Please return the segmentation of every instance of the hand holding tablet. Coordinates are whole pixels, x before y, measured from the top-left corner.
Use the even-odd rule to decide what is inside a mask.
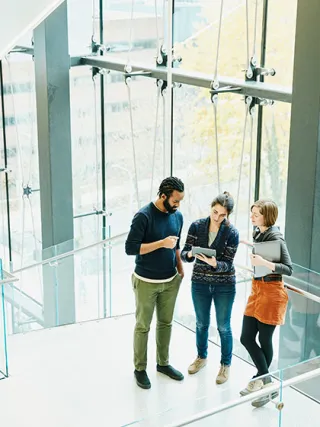
[[[211,258],[212,257],[216,257],[216,250],[208,248],[205,248],[194,246],[192,248],[192,256],[195,256],[199,254],[202,254],[206,256]]]

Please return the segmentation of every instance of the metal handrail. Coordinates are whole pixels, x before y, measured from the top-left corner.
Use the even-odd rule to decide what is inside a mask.
[[[48,264],[53,262],[81,252],[91,248],[109,243],[117,239],[124,237],[128,235],[128,232],[125,232],[107,239],[101,240],[98,242],[93,243],[61,254],[54,256],[45,260],[40,261],[28,266],[23,267],[19,269],[14,270],[10,273],[15,274],[16,274],[29,269],[43,265]]]
[[[308,299],[318,303],[320,303],[320,297],[296,287],[290,284],[284,283],[286,288],[307,298]]]
[[[303,290],[299,288],[287,283],[284,280],[284,284],[286,288],[308,299],[318,303],[320,304],[320,297],[317,296],[309,292]],[[249,272],[253,274],[253,269],[252,269],[249,267],[245,266],[235,263],[235,267]]]
[[[221,405],[220,407],[205,411],[200,412],[200,413],[190,417],[177,423],[166,425],[166,427],[181,427],[185,426],[227,410],[253,400],[266,396],[266,388],[239,398],[231,402]],[[311,379],[320,375],[320,367],[312,371],[302,374],[294,378],[282,381],[280,384],[275,384],[268,387],[268,395],[274,392],[287,387],[292,386],[303,381]]]
[[[28,266],[23,267],[12,271],[11,274],[5,273],[9,276],[6,280],[0,281],[0,284],[10,283],[19,280],[11,275],[15,274],[20,273],[29,269],[43,265],[48,264],[53,262],[81,252],[91,248],[109,243],[117,239],[122,238],[128,235],[128,231],[115,236],[78,248],[71,251],[66,252]],[[320,297],[296,287],[290,284],[285,283],[285,287],[290,290],[308,299],[316,302],[320,304]],[[253,269],[247,266],[235,263],[235,267],[253,274]],[[243,243],[247,246],[251,246],[249,244]]]
[[[18,278],[14,276],[10,273],[5,270],[3,270],[5,277],[5,279],[0,280],[0,286],[6,284],[15,282],[19,280]]]

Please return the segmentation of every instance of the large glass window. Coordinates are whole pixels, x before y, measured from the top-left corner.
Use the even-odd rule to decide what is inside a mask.
[[[101,141],[100,86],[100,79],[98,74],[94,79],[92,70],[87,67],[77,67],[72,69],[70,74],[71,112],[72,156],[73,180],[73,186],[75,238],[82,239],[84,243],[87,238],[91,240],[90,235],[95,235],[97,239],[101,238],[102,216],[101,218],[102,202],[101,154]]]
[[[136,74],[125,80],[124,72],[108,71],[104,74],[104,86],[98,71],[86,66],[72,68],[70,72],[72,145],[73,196],[75,239],[79,245],[128,231],[132,217],[139,208],[155,198],[159,182],[167,173],[169,140],[165,142],[166,131],[171,124],[167,122],[165,99],[157,80]],[[179,176],[186,184],[186,193],[182,208],[185,220],[184,237],[191,222],[209,214],[211,200],[220,191],[229,190],[237,202],[231,219],[239,229],[242,238],[247,238],[252,230],[248,220],[250,206],[254,196],[255,176],[257,115],[249,115],[245,100],[237,94],[219,94],[215,110],[208,89],[184,85],[173,89],[173,174]],[[277,74],[268,81],[289,85],[292,79],[293,50],[296,7],[296,0],[292,4],[287,0],[279,6],[275,1],[249,0],[224,0],[220,29],[220,0],[211,2],[199,0],[189,1],[176,0],[174,14],[174,54],[183,57],[179,67],[185,70],[213,75],[216,64],[218,39],[220,35],[218,74],[243,79],[249,56],[255,55],[259,66],[264,5],[268,3],[267,47],[266,66],[276,68]],[[3,61],[4,73],[5,118],[8,165],[12,171],[9,175],[10,211],[13,258],[16,268],[28,262],[41,247],[41,228],[34,71],[32,56],[15,53]],[[166,43],[168,1],[106,0],[102,2],[94,1],[70,0],[68,5],[70,56],[90,54],[92,35],[98,43],[102,26],[104,43],[110,48],[110,54],[121,58],[126,66],[132,61],[154,65],[161,46]],[[260,196],[273,198],[280,206],[279,225],[284,228],[285,202],[288,157],[290,110],[290,104],[277,103],[263,108]],[[125,267],[120,246],[113,252],[118,254],[112,258],[113,268],[121,279],[116,290],[120,302],[122,286],[132,267],[131,261]],[[6,225],[5,183],[2,179],[0,187],[2,198],[2,250],[8,245],[8,233]],[[189,294],[184,296],[182,291],[183,307],[187,315],[193,315]],[[248,255],[239,249],[238,260],[246,264]],[[20,44],[31,45],[31,38],[29,33]],[[104,279],[110,275],[105,265]],[[116,312],[121,312],[121,303],[117,305]],[[33,297],[41,299],[38,290]]]
[[[7,155],[9,174],[9,188],[12,258],[15,268],[27,263],[34,258],[41,247],[41,227],[38,152],[35,89],[34,64],[31,56],[18,53],[12,53],[3,60],[4,89],[5,125],[7,144]],[[4,152],[2,148],[2,162],[4,159]]]
[[[283,103],[276,103],[271,106],[264,107],[263,112],[262,146],[261,155],[260,192],[260,197],[273,199],[279,205],[279,217],[278,222],[283,232],[285,227],[285,216],[286,200],[287,184],[288,164],[289,146],[290,124],[291,105]]]
[[[277,74],[273,77],[267,78],[267,81],[286,86],[292,86],[295,37],[296,18],[297,8],[297,0],[287,0],[279,2],[276,0],[268,0],[268,15],[266,53],[266,66],[269,68],[274,68]]]
[[[246,2],[239,0],[232,0],[224,1],[216,0],[211,2],[204,1],[186,2],[177,2],[176,6],[175,27],[175,50],[182,58],[181,68],[211,74],[215,72],[217,53],[218,39],[220,33],[220,43],[218,67],[218,74],[222,76],[229,76],[243,78],[244,72],[248,64],[248,58],[255,54],[256,59],[260,58],[261,30],[263,1],[248,0],[248,9],[246,9]],[[223,3],[222,19],[220,29],[220,19],[221,3]],[[247,48],[247,33],[249,37],[249,54]]]
[[[0,380],[4,378],[3,377],[8,375],[7,368],[8,364],[7,355],[7,343],[6,336],[7,332],[6,327],[6,322],[5,311],[3,310],[4,306],[4,296],[3,287],[1,284],[0,289]],[[1,279],[3,278],[2,269],[2,265],[1,268]]]
[[[98,1],[90,0],[68,0],[68,21],[69,43],[69,51],[72,56],[77,56],[89,54],[91,50],[91,40],[93,35],[98,40],[98,35],[99,21]]]
[[[254,185],[254,174],[256,141],[255,137],[256,119],[248,114],[245,103],[238,95],[226,94],[219,95],[216,118],[209,91],[199,88],[184,86],[174,91],[174,160],[174,173],[184,179],[186,186],[186,200],[182,208],[188,222],[207,214],[211,202],[219,191],[229,191],[234,197],[236,204],[235,210],[232,220],[236,222],[238,226],[245,234],[248,228],[248,200],[252,201]],[[220,180],[220,190],[218,186],[218,176]]]
[[[126,58],[129,64],[131,60],[138,61],[142,61],[155,64],[155,60],[157,55],[157,51],[163,43],[164,33],[164,25],[163,12],[167,3],[159,0],[154,2],[146,1],[133,2],[130,0],[106,0],[103,2],[104,12],[103,22],[104,24],[104,42],[111,47],[111,53]]]
[[[154,79],[147,79],[143,77],[133,77],[127,85],[124,81],[124,76],[119,73],[111,73],[107,76],[105,89],[106,111],[106,118],[107,169],[106,173],[107,211],[111,214],[110,221],[112,229],[112,235],[127,231],[134,213],[142,206],[155,198],[158,186],[163,174],[164,130],[165,126],[163,118],[164,99]]]

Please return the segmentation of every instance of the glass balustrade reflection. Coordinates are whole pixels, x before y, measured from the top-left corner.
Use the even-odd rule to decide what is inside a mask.
[[[271,385],[241,398],[236,390],[216,387],[213,380],[211,388],[205,386],[202,379],[202,391],[197,387],[193,389],[194,395],[185,396],[182,403],[178,403],[178,399],[170,403],[158,414],[146,414],[144,418],[135,420],[131,423],[140,427],[146,427],[151,425],[155,427],[180,427],[188,425],[198,427],[209,427],[213,425],[234,426],[236,420],[246,420],[247,425],[266,427],[276,427],[303,426],[314,427],[318,426],[319,414],[319,404],[307,394],[303,394],[298,391],[302,384],[308,384],[316,387],[320,378],[320,358],[318,357],[271,373],[272,380]]]
[[[24,332],[51,327],[98,319],[134,312],[134,302],[131,284],[131,277],[134,259],[126,255],[124,251],[125,234],[110,241],[94,243],[88,237],[86,246],[79,247],[77,242],[72,241],[47,249],[40,254],[40,260],[13,273],[20,281],[9,285],[6,306],[13,312],[8,326],[10,333]]]

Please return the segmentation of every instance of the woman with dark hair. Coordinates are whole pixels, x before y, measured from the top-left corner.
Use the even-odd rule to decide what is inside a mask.
[[[257,243],[278,240],[280,244],[280,262],[271,262],[258,255],[252,254],[251,259],[252,266],[265,266],[271,273],[261,277],[253,278],[251,291],[244,314],[242,331],[240,340],[249,353],[257,369],[257,373],[244,389],[239,394],[246,395],[250,393],[270,386],[272,378],[268,374],[273,355],[272,337],[277,325],[283,325],[288,301],[288,296],[284,286],[282,275],[292,275],[292,265],[289,253],[284,239],[278,228],[274,225],[278,217],[278,206],[271,200],[257,200],[251,207],[251,220],[254,227],[253,241]],[[264,406],[269,400],[268,396],[254,400],[251,404],[256,407]],[[259,344],[255,341],[258,334]],[[271,397],[276,397],[277,391]]]
[[[229,220],[229,216],[232,212],[234,207],[234,200],[228,192],[224,192],[216,197],[211,204],[210,216],[193,222],[189,229],[185,245],[181,253],[181,257],[184,262],[195,262],[193,267],[192,280],[192,296],[196,317],[196,334],[197,356],[188,369],[189,374],[195,374],[206,365],[208,346],[208,335],[210,324],[210,317],[212,302],[214,303],[216,314],[217,328],[219,332],[221,341],[221,355],[220,368],[216,380],[216,384],[222,384],[228,380],[232,356],[233,340],[231,326],[231,313],[236,291],[235,287],[236,279],[233,261],[239,242],[239,233]],[[194,257],[191,250],[193,246],[215,249],[216,257],[209,257],[203,254],[199,254]]]

